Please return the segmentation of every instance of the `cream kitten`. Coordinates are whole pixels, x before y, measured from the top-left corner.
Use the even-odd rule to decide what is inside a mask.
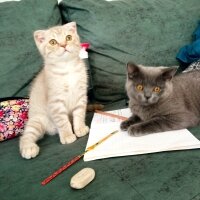
[[[34,31],[34,36],[35,42],[44,60],[44,67],[35,79],[32,86],[30,96],[30,100],[29,119],[26,125],[25,130],[20,139],[20,150],[22,157],[28,159],[36,157],[39,152],[39,148],[36,143],[47,131],[50,135],[58,132],[61,144],[73,143],[76,139],[76,136],[79,137],[86,135],[90,129],[85,124],[85,117],[87,101],[87,76],[86,67],[83,61],[79,58],[80,46],[80,41],[77,33],[75,21],[61,26],[54,27],[47,30]]]

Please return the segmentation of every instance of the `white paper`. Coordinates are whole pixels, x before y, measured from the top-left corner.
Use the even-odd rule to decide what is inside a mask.
[[[200,141],[195,137],[186,129],[151,134],[139,137],[130,136],[127,132],[121,131],[119,127],[120,127],[121,120],[112,118],[110,117],[95,113],[92,122],[88,140],[86,148],[94,144],[107,135],[116,130],[119,130],[119,132],[113,135],[108,139],[96,147],[92,150],[85,154],[84,161],[87,161],[112,157],[143,154],[165,151],[179,150],[200,148]],[[123,109],[121,110],[117,110],[110,112],[112,113],[127,117],[131,114],[129,109]]]
[[[109,116],[104,115],[97,113],[95,113],[92,120],[91,125],[91,129],[93,129],[94,127],[94,129],[98,127],[98,125],[102,126],[108,123],[116,122],[120,123],[123,121],[117,118],[113,118]],[[121,116],[127,117],[127,118],[131,115],[131,111],[128,109],[118,109],[120,110],[106,111],[109,113],[115,114]]]

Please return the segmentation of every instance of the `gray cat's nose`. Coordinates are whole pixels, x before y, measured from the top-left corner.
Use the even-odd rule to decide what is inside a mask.
[[[145,94],[145,98],[148,100],[149,98],[150,100],[151,94]]]

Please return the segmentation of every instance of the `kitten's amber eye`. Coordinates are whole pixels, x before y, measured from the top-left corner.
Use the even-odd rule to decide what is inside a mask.
[[[140,84],[136,86],[136,89],[139,91],[143,91],[143,85]]]
[[[49,44],[53,46],[59,43],[54,39],[51,39],[49,42]]]
[[[72,40],[72,36],[71,35],[67,35],[66,37],[66,41],[71,41]]]
[[[153,90],[154,92],[159,93],[161,90],[161,88],[159,87],[155,87]]]

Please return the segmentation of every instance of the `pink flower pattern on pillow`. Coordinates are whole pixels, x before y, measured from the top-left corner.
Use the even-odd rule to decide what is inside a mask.
[[[15,100],[9,100],[0,102],[0,141],[5,141],[3,140],[11,139],[15,137],[20,135],[23,132],[25,124],[28,119],[28,115],[29,101],[28,99],[17,99]]]

